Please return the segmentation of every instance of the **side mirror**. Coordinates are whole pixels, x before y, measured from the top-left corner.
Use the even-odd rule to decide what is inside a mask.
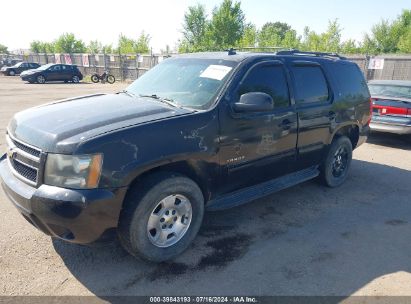
[[[234,111],[239,112],[259,112],[270,111],[274,109],[274,103],[273,98],[269,95],[265,93],[261,92],[252,92],[241,95],[239,102],[233,104]]]

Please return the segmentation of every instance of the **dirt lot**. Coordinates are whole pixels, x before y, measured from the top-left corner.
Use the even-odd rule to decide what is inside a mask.
[[[411,218],[411,139],[389,135],[372,135],[368,142],[355,151],[350,177],[344,185],[337,189],[329,189],[311,181],[241,207],[222,212],[207,214],[200,235],[188,251],[172,263],[156,265],[134,260],[115,242],[96,248],[66,244],[57,240],[52,240],[35,229],[20,216],[1,191],[0,196],[0,295],[97,295],[101,297],[109,295],[311,295],[411,295],[411,244],[410,240]],[[33,85],[22,83],[18,78],[0,77],[0,129],[3,134],[9,119],[17,111],[56,99],[103,91],[107,92],[121,90],[126,85],[78,84],[59,84]],[[4,136],[0,136],[0,151],[5,149]]]

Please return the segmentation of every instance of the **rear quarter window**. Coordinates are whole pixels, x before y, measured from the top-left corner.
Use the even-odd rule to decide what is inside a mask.
[[[329,97],[329,91],[326,79],[324,74],[320,66],[302,65],[297,65],[291,67],[294,82],[296,103],[301,104],[311,103],[324,102],[328,101]]]
[[[354,97],[361,98],[369,98],[369,93],[366,81],[363,75],[358,66],[354,64],[340,63],[333,63],[335,64],[330,64],[329,69],[338,87],[338,96],[341,98],[350,98]]]

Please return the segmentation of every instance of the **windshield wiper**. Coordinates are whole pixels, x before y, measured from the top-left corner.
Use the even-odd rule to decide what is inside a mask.
[[[175,103],[173,99],[168,98],[164,98],[159,96],[155,94],[147,95],[141,94],[138,96],[142,97],[146,97],[155,99],[159,101],[167,104],[173,106],[173,107],[182,108],[181,106]]]
[[[137,97],[137,96],[129,91],[125,90],[123,90],[117,93],[123,93],[129,96],[134,98]]]

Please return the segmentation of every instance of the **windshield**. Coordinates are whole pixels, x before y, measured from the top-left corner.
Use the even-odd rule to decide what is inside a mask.
[[[212,105],[214,99],[234,68],[238,62],[215,59],[183,58],[170,58],[159,64],[147,72],[128,87],[127,90],[135,95],[151,96],[172,101],[175,104],[179,106],[200,109],[206,109]]]
[[[37,70],[45,70],[49,68],[55,64],[47,64],[45,65],[40,66],[42,67],[37,68]]]
[[[404,98],[411,99],[411,86],[402,86],[388,85],[384,85],[370,84],[369,87],[370,92],[372,96],[380,96],[391,97]]]
[[[17,68],[21,66],[23,62],[18,62],[20,63],[15,64],[13,67]]]

